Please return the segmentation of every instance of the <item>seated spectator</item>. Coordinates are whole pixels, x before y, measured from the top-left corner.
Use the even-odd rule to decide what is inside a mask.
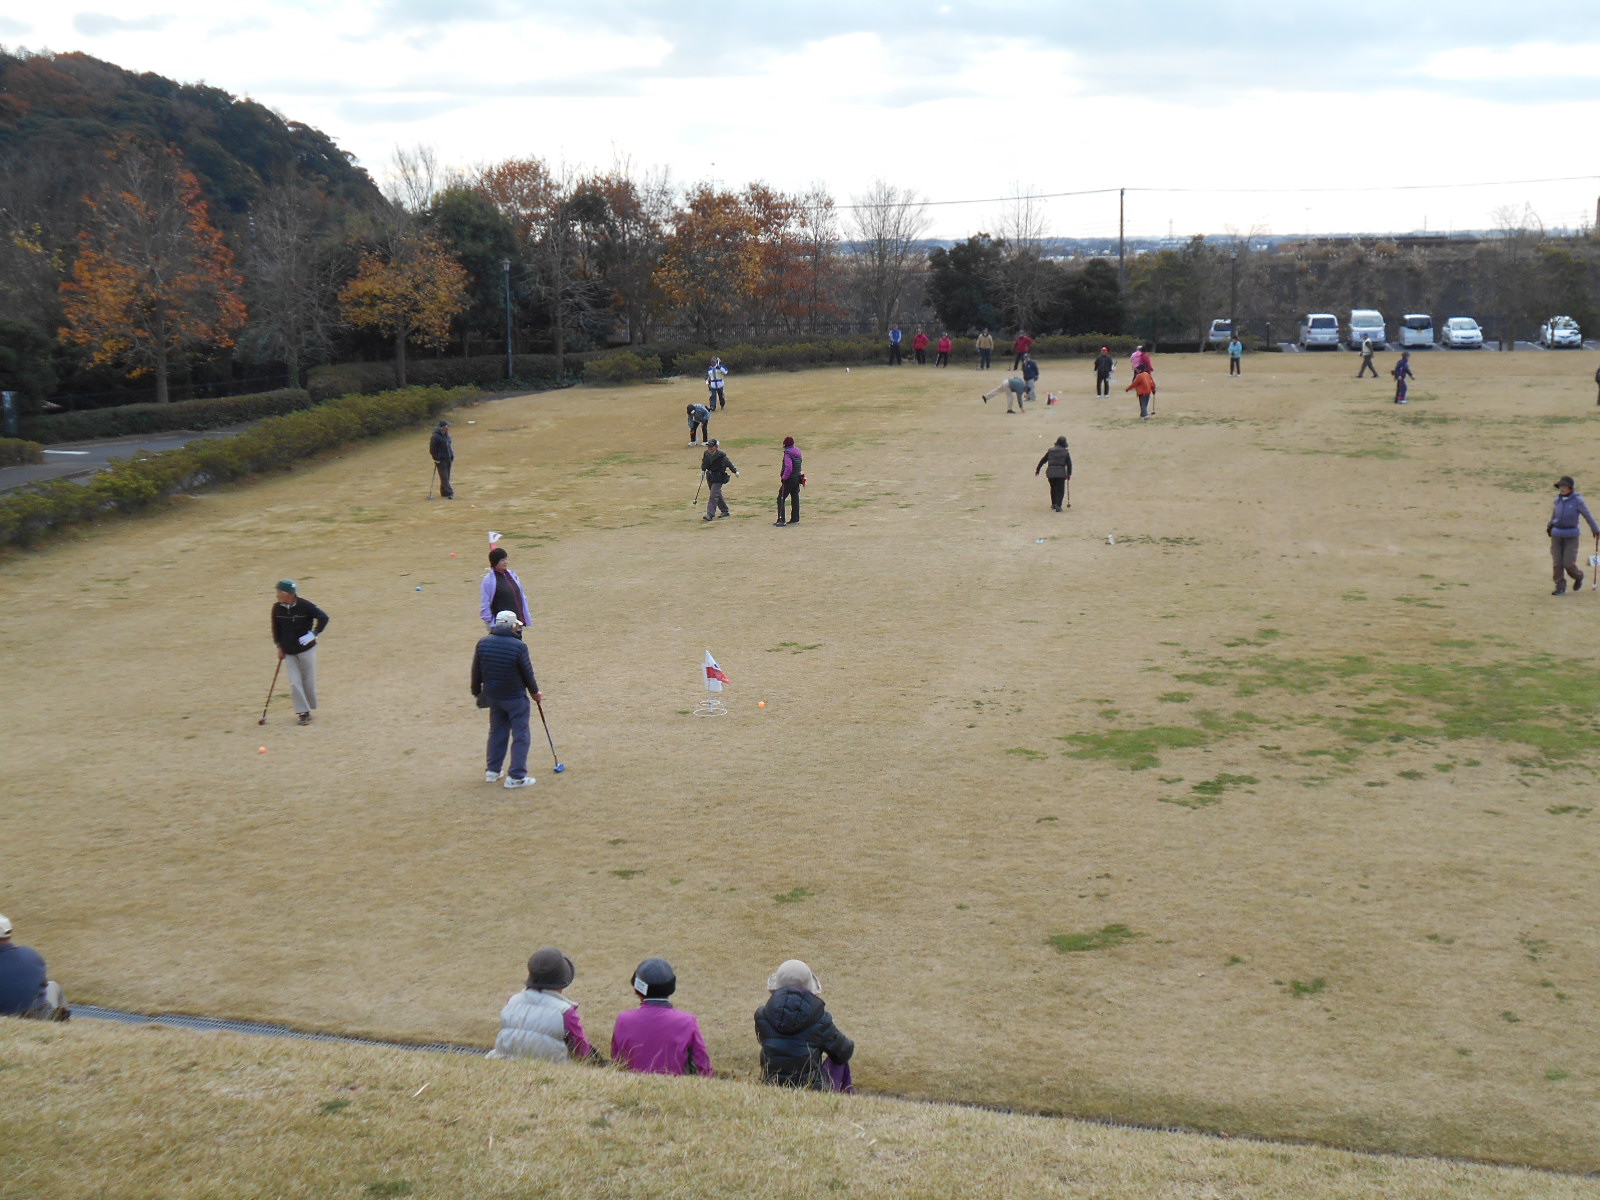
[[[807,965],[799,960],[787,960],[768,978],[769,1001],[754,1014],[764,1081],[784,1086],[854,1092],[849,1064],[855,1044],[836,1027],[820,996],[821,984]]]
[[[13,927],[9,919],[0,914],[0,1014],[38,1020],[67,1021],[71,1015],[60,984],[48,979],[45,961],[39,953],[31,948],[14,944],[12,940]]]
[[[710,1076],[713,1072],[708,1051],[697,1020],[692,1013],[675,1009],[668,999],[676,990],[676,978],[672,966],[662,958],[649,958],[640,963],[634,974],[633,987],[640,998],[639,1008],[620,1013],[615,1024],[612,1042],[612,1057],[618,1065],[635,1072],[680,1075],[688,1074]]]
[[[574,963],[557,948],[545,947],[536,951],[529,959],[527,984],[524,990],[511,996],[501,1013],[501,1028],[487,1057],[497,1059],[533,1057],[554,1061],[598,1059],[598,1054],[587,1040],[575,1003],[565,997],[564,991],[575,979]]]

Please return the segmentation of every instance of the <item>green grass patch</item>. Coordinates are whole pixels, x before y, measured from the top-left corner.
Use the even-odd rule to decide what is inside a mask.
[[[786,641],[767,649],[769,653],[787,652],[797,654],[821,648],[823,643],[805,644]]]
[[[1161,694],[1157,699],[1162,702],[1169,703],[1184,703],[1192,699],[1194,695],[1194,692],[1178,691],[1174,691]]]
[[[1326,989],[1326,980],[1320,976],[1307,981],[1292,979],[1286,986],[1286,991],[1291,995],[1298,998],[1320,994]]]
[[[1161,752],[1165,750],[1200,747],[1214,741],[1214,735],[1204,730],[1182,726],[1161,725],[1127,730],[1114,730],[1101,733],[1081,733],[1064,735],[1060,739],[1078,748],[1067,752],[1071,758],[1118,762],[1132,770],[1142,770],[1159,766]]]
[[[1042,760],[1048,757],[1045,752],[1023,747],[1013,747],[1004,751],[1007,755],[1019,757],[1032,761]]]
[[[776,894],[772,897],[776,903],[783,904],[799,903],[817,894],[802,886],[797,886],[786,893]]]
[[[1146,936],[1122,924],[1112,924],[1095,931],[1054,935],[1046,939],[1046,943],[1061,953],[1078,953],[1113,948]]]

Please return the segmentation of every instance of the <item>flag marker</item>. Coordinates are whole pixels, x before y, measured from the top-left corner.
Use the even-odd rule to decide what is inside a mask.
[[[708,650],[704,654],[703,666],[704,678],[707,695],[702,699],[694,710],[694,714],[700,716],[715,716],[726,715],[728,709],[719,697],[724,685],[731,682]]]

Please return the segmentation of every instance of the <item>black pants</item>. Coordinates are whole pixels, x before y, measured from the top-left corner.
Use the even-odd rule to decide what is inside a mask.
[[[1098,396],[1110,396],[1110,392],[1109,375],[1104,375],[1096,373],[1096,390],[1095,394]]]
[[[980,369],[989,369],[991,364],[992,349],[979,349],[980,358]],[[1599,399],[1596,403],[1600,403]]]
[[[919,365],[926,365],[925,349],[916,349],[914,352],[916,363]]]
[[[697,433],[702,440],[708,440],[709,436],[708,431],[708,421],[692,422],[690,424],[690,444],[695,444]]]
[[[889,345],[889,356],[888,365],[900,365],[902,361],[902,354],[900,344],[892,341]]]
[[[1235,376],[1242,375],[1241,360],[1237,358],[1230,357],[1229,362],[1229,376]]]
[[[781,483],[777,499],[777,515],[779,522],[784,522],[784,501],[786,497],[790,500],[789,523],[798,523],[800,508],[800,482],[799,473],[795,473]]]
[[[1067,482],[1065,478],[1048,478],[1052,507],[1059,510],[1063,503],[1065,487]]]
[[[452,461],[435,461],[439,479],[439,490],[442,498],[453,498],[454,494],[451,482]]]
[[[949,357],[949,352],[938,352],[935,365],[939,367],[944,367],[948,365]]]
[[[1012,368],[1013,371],[1020,369],[1022,363],[1023,353],[1015,353]]]

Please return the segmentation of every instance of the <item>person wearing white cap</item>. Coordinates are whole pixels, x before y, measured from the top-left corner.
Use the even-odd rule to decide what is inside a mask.
[[[12,922],[0,914],[0,1015],[15,1016],[31,1019],[65,1021],[71,1016],[59,983],[48,979],[45,961],[39,953],[31,948],[14,944]]]
[[[793,959],[783,962],[767,980],[769,999],[754,1015],[763,1080],[780,1086],[854,1092],[849,1064],[855,1044],[836,1027],[820,996],[821,983],[805,962]]]
[[[510,766],[503,787],[513,789],[534,785],[536,779],[527,773],[527,758],[531,742],[529,698],[538,703],[542,699],[526,644],[516,635],[522,624],[515,613],[508,610],[497,613],[488,634],[477,642],[471,668],[471,693],[490,714],[485,780],[490,783],[498,781],[510,745]]]

